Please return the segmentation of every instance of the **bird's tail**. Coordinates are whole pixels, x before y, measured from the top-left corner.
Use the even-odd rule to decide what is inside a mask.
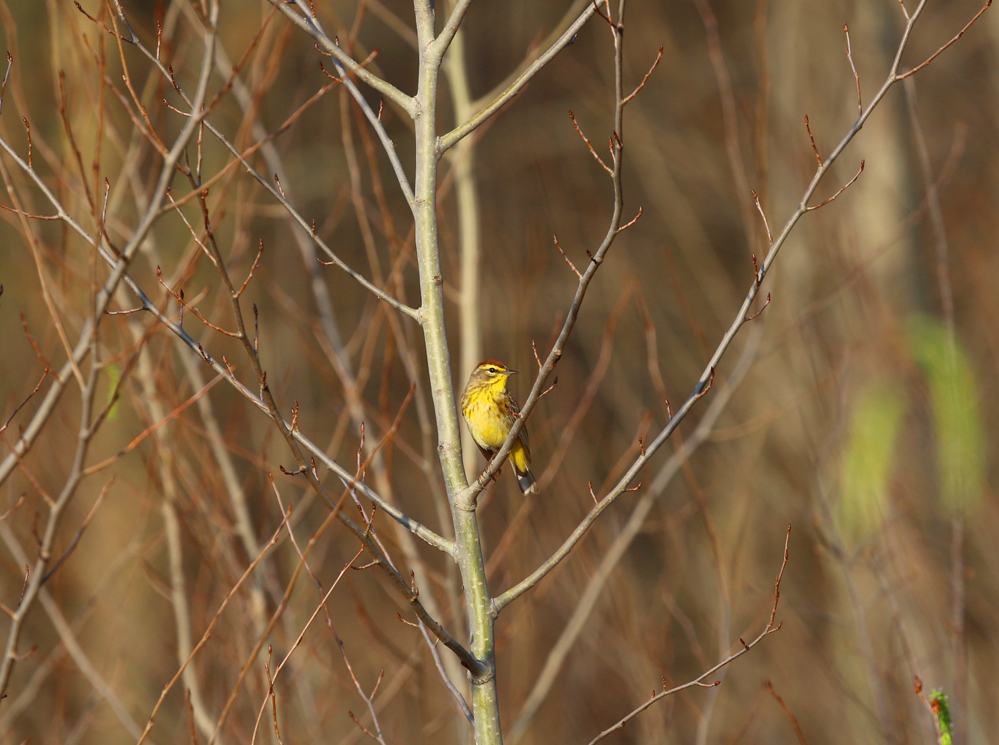
[[[519,487],[525,496],[536,495],[539,490],[537,483],[529,468],[522,471],[515,469]]]

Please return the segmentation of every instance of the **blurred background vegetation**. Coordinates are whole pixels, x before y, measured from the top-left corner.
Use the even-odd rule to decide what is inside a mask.
[[[912,681],[948,691],[960,743],[999,740],[999,503],[996,499],[999,335],[999,96],[999,11],[993,11],[904,88],[894,88],[817,192],[825,200],[866,161],[865,173],[838,200],[803,218],[764,285],[773,302],[741,335],[718,371],[715,386],[666,449],[679,448],[742,359],[751,364],[702,445],[660,492],[582,625],[521,742],[587,742],[661,687],[690,680],[763,629],[770,613],[787,524],[793,525],[776,634],[719,674],[719,687],[688,690],[646,712],[607,742],[820,743],[934,742],[933,722]],[[755,189],[775,231],[793,210],[815,167],[804,114],[824,157],[857,118],[855,82],[844,51],[847,21],[865,103],[882,84],[905,22],[896,0],[699,0],[666,4],[636,0],[627,7],[626,88],[638,82],[662,45],[662,64],[625,114],[625,212],[645,215],[619,238],[593,284],[558,371],[558,384],[531,418],[531,445],[543,493],[525,505],[507,468],[479,504],[493,594],[522,579],[559,546],[600,495],[639,451],[638,437],[657,432],[687,395],[741,302],[767,238],[748,189]],[[179,669],[168,521],[179,531],[191,634],[197,642],[238,577],[282,522],[271,473],[302,545],[329,513],[278,466],[295,466],[275,427],[223,383],[84,484],[61,524],[56,553],[68,547],[112,474],[116,479],[73,552],[46,585],[71,632],[67,638],[40,605],[30,616],[0,719],[2,742],[133,743],[125,718],[143,727],[161,689]],[[536,369],[530,343],[546,352],[577,282],[551,241],[553,233],[578,267],[604,234],[612,205],[609,181],[573,131],[568,108],[602,154],[611,126],[612,60],[606,27],[597,18],[475,141],[474,181],[479,200],[482,353],[523,371],[513,387],[523,399]],[[98,177],[111,179],[108,233],[126,238],[159,167],[122,104],[101,80],[94,57],[104,45],[108,84],[125,94],[118,45],[67,1],[0,4],[4,42],[15,58],[0,120],[1,135],[26,156],[25,116],[31,126],[34,167],[81,221],[91,213],[60,111],[59,75],[65,74],[66,116],[89,180],[98,127],[104,127]],[[210,192],[217,237],[235,277],[246,276],[261,238],[266,250],[244,297],[259,307],[261,348],[270,383],[285,412],[298,401],[300,429],[352,470],[360,434],[303,255],[281,208],[242,170],[232,167]],[[290,200],[344,260],[412,305],[419,301],[410,216],[377,143],[343,90],[334,88],[274,140]],[[425,397],[426,375],[419,330],[330,266],[320,272],[357,386],[368,438],[381,438],[404,407],[398,434],[383,448],[385,479],[402,509],[446,536],[450,533],[435,448],[408,404],[407,355]],[[347,572],[328,604],[333,625],[365,690],[385,673],[375,704],[388,743],[467,742],[468,733],[418,631],[398,621],[403,603],[374,571]],[[44,372],[18,314],[54,368],[66,357],[40,285],[44,283],[71,341],[79,336],[89,297],[90,248],[56,221],[34,221],[37,263],[17,215],[3,211],[0,259],[0,396],[7,419]],[[662,452],[638,491],[622,497],[560,567],[498,619],[498,677],[504,725],[513,726],[587,587],[669,454]],[[219,43],[233,62],[260,36],[241,71],[254,103],[249,116],[230,92],[209,119],[241,149],[275,129],[327,82],[312,42],[262,2],[223,2]],[[104,391],[126,372],[121,398],[95,441],[91,462],[113,457],[149,426],[193,398],[213,377],[165,331],[120,315],[101,326],[105,360],[130,349],[148,329],[146,365],[108,365]],[[324,618],[319,618],[274,687],[283,741],[356,742],[366,739],[347,713],[369,722]],[[216,722],[299,560],[294,546],[284,539],[236,595],[192,665],[207,715]],[[465,25],[465,68],[473,100],[499,85],[558,24],[568,3],[474,2]],[[0,497],[0,513],[26,497],[4,523],[29,556],[47,511],[42,492],[59,493],[78,437],[79,395],[71,390]],[[404,0],[320,1],[315,10],[327,28],[398,87],[414,91],[416,53],[406,34],[413,12]],[[169,299],[155,278],[157,265],[214,324],[232,326],[218,277],[174,212],[167,214],[140,253],[132,275],[165,308]],[[219,741],[248,743],[269,689],[263,660],[286,654],[320,599],[312,580],[302,578],[236,696]],[[188,5],[126,0],[124,10],[147,46],[156,44],[156,19],[164,20],[163,55],[185,89],[194,90],[203,47]],[[442,163],[440,233],[455,378],[459,385],[461,262],[454,160]],[[903,60],[903,70],[924,60],[978,12],[977,0],[930,1]],[[171,86],[126,44],[130,78],[164,140],[183,126]],[[453,567],[422,544],[421,590],[437,602],[445,625],[462,638]],[[321,534],[309,564],[327,589],[358,547],[335,525]],[[153,742],[191,742],[187,706],[179,685],[157,716]],[[210,352],[249,372],[237,345],[186,315],[185,326]],[[14,608],[25,577],[13,552],[1,549],[0,601]],[[11,185],[29,213],[52,214],[51,207],[8,158]],[[411,131],[387,104],[383,117],[406,167],[413,162]],[[233,160],[207,133],[202,144],[206,179]],[[4,434],[9,447],[39,401],[30,400]],[[399,534],[379,515],[382,540],[400,562]],[[234,492],[249,506],[242,533]],[[275,171],[258,151],[251,160],[265,175]],[[275,741],[267,713],[258,739]],[[123,717],[92,674],[117,696]],[[211,447],[216,424],[227,447]]]

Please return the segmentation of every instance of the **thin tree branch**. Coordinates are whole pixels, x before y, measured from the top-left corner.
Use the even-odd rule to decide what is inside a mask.
[[[927,66],[948,48],[959,40],[963,35],[981,16],[992,4],[992,0],[987,0],[985,4],[978,12],[955,36],[942,46],[938,50],[922,63],[910,70],[896,77],[897,80],[908,78]],[[916,14],[912,14],[914,19]]]
[[[684,684],[667,690],[663,679],[663,691],[655,695],[651,699],[635,709],[612,726],[602,732],[588,744],[593,745],[605,738],[613,732],[622,729],[632,719],[662,699],[681,691],[694,687],[713,687],[718,683],[704,684],[702,681],[740,657],[747,653],[768,635],[781,629],[781,624],[774,625],[774,621],[780,596],[780,585],[788,558],[788,544],[791,528],[789,524],[787,533],[782,564],[775,582],[775,597],[770,619],[763,631],[749,643],[744,642],[740,639],[742,645],[739,650],[706,671],[696,678]]]
[[[442,154],[463,138],[480,126],[522,90],[524,86],[560,52],[574,40],[575,36],[596,11],[596,7],[591,1],[577,18],[549,49],[540,56],[506,89],[471,118],[438,139],[437,148],[438,154]]]
[[[276,6],[292,23],[312,37],[325,51],[331,55],[338,65],[387,98],[394,102],[412,118],[416,112],[416,100],[372,73],[363,67],[343,50],[336,39],[331,40],[323,31],[316,20],[310,16],[294,12],[295,5],[277,0],[267,0]]]
[[[413,190],[392,141],[384,127],[380,115],[380,107],[377,113],[368,103],[359,89],[347,74],[347,68],[334,54],[333,61],[338,73],[344,84],[360,107],[379,138],[389,159],[400,187],[411,209],[415,209]],[[327,52],[333,53],[329,46],[335,46],[325,34],[319,21],[310,14],[307,22],[302,17],[296,16],[292,10],[282,3],[281,10],[298,25],[319,41],[317,35],[321,36]],[[409,105],[398,104],[413,119],[415,100],[398,91],[398,96],[402,96],[410,101]],[[305,13],[304,0],[298,0],[298,5]],[[385,94],[388,99],[395,101],[392,96]],[[365,71],[361,70],[359,77],[364,80],[362,75]],[[274,4],[280,0],[267,0]]]
[[[462,695],[454,685],[445,669],[436,645],[436,641],[432,639],[424,624],[420,623],[419,626],[421,633],[429,649],[437,669],[445,685],[455,700],[460,711],[474,728],[474,717],[467,703]]]
[[[454,37],[466,13],[473,0],[457,0],[446,23],[432,45],[432,52],[438,60],[442,60]]]

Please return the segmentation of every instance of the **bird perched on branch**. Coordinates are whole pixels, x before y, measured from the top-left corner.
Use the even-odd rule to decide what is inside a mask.
[[[471,375],[461,398],[461,411],[473,440],[487,458],[491,458],[503,445],[520,412],[519,405],[507,389],[508,377],[516,372],[497,360],[486,360],[478,365]],[[514,467],[520,488],[525,495],[536,494],[539,489],[530,468],[531,457],[526,426],[521,428],[509,454],[509,460]]]

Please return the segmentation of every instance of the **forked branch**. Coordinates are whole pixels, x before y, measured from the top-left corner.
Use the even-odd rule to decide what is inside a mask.
[[[411,117],[415,115],[415,99],[372,73],[351,57],[340,47],[337,39],[331,39],[324,33],[316,20],[311,16],[296,12],[294,3],[282,2],[270,0],[295,25],[312,37],[337,63],[370,87],[395,103]]]
[[[514,80],[511,85],[466,122],[462,123],[446,134],[438,138],[437,153],[442,154],[463,138],[480,126],[521,91],[534,76],[542,69],[560,52],[573,41],[580,30],[596,11],[596,5],[590,1],[575,20],[547,51],[525,69],[523,73]]]

